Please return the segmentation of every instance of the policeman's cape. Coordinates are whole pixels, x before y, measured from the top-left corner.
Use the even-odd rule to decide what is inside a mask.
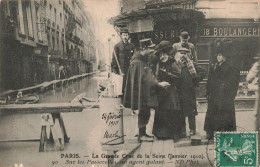
[[[152,69],[147,66],[144,55],[143,57],[139,52],[135,53],[131,60],[127,76],[124,98],[123,103],[124,107],[133,109],[134,110],[140,109],[145,106],[152,107],[157,107],[158,105],[158,101],[156,91],[158,84],[158,82],[156,78],[153,73]]]

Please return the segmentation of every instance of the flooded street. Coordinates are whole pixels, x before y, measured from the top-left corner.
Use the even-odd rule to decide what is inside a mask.
[[[99,79],[98,81],[98,74],[96,74],[96,75],[88,77],[78,81],[77,81],[72,82],[74,83],[68,84],[64,87],[58,87],[52,90],[44,92],[40,94],[39,95],[40,99],[39,103],[60,103],[69,102],[75,98],[78,94],[83,93],[87,93],[88,98],[89,97],[96,98],[98,97],[97,92]]]
[[[81,112],[74,112],[62,113],[62,115],[67,132],[71,142],[65,144],[64,151],[55,151],[53,147],[47,146],[45,152],[39,152],[39,142],[41,130],[41,114],[20,114],[12,115],[2,114],[0,117],[0,142],[0,167],[11,166],[22,163],[24,167],[29,166],[41,167],[52,166],[59,166],[63,167],[65,164],[69,167],[74,165],[70,164],[66,164],[67,160],[75,160],[70,158],[61,158],[62,155],[67,154],[77,154],[86,162],[91,159],[92,154],[96,154],[100,155],[106,152],[102,151],[101,145],[103,133],[101,125],[99,124],[101,112],[98,108],[93,109],[85,109]],[[39,103],[56,103],[69,102],[81,93],[86,93],[86,97],[97,99],[98,95],[97,91],[99,82],[107,77],[105,73],[101,73],[93,76],[73,83],[63,88],[58,88],[39,94],[40,98]],[[134,137],[137,132],[137,115],[132,116],[130,110],[124,110],[124,133],[126,134],[125,139]],[[2,142],[8,140],[27,140],[29,141],[11,142]],[[106,160],[106,158],[101,158],[100,156],[99,160]],[[107,165],[98,165],[102,167]],[[91,166],[90,164],[83,166]]]

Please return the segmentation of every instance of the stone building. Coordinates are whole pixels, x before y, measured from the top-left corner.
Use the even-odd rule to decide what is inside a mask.
[[[58,79],[58,69],[63,66],[68,77],[70,76],[93,71],[93,64],[96,64],[95,51],[95,35],[92,19],[85,9],[83,2],[80,0],[57,0],[53,1],[49,0],[2,0],[0,3],[0,15],[1,19],[0,34],[0,91],[11,89],[17,89],[55,79]]]
[[[120,0],[118,4],[121,4],[121,13],[108,21],[116,27],[128,27],[132,41],[137,46],[139,46],[139,40],[145,38],[152,38],[153,42],[156,44],[163,40],[168,40],[174,43],[179,41],[179,36],[181,31],[185,30],[189,32],[191,42],[194,43],[197,51],[198,59],[198,63],[207,69],[214,59],[214,45],[216,41],[225,38],[230,38],[232,41],[232,47],[230,51],[232,55],[232,62],[240,69],[241,86],[245,80],[245,75],[250,68],[253,62],[253,57],[260,53],[259,47],[260,43],[260,4],[259,0],[174,0],[135,0],[131,1],[125,0]],[[205,98],[205,89],[207,78],[205,78],[198,88],[198,97]]]

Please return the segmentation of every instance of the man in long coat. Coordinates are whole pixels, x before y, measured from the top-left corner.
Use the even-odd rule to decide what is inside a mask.
[[[146,135],[146,126],[149,120],[150,116],[150,109],[158,107],[157,89],[159,86],[162,87],[169,86],[169,83],[165,82],[158,82],[152,70],[148,65],[148,61],[151,60],[152,53],[154,44],[151,43],[150,39],[140,41],[144,43],[141,50],[135,53],[131,60],[127,77],[125,92],[124,97],[124,106],[133,110],[139,110],[138,119],[138,126],[139,130],[138,141],[153,141],[153,137]]]
[[[112,61],[111,65],[112,69],[112,73],[113,72],[117,74],[120,74],[121,71],[124,76],[123,75],[123,80],[122,91],[124,94],[125,82],[127,77],[126,74],[127,74],[130,63],[131,57],[133,56],[135,49],[134,44],[128,42],[129,38],[129,33],[127,29],[121,29],[120,33],[121,41],[114,46]],[[117,57],[117,61],[116,60]],[[118,63],[116,62],[118,61]],[[119,67],[118,65],[119,63]]]
[[[177,88],[179,95],[181,107],[181,112],[183,116],[180,121],[182,125],[182,135],[184,138],[186,134],[186,130],[185,117],[188,117],[189,127],[190,131],[190,135],[192,135],[196,134],[196,123],[195,116],[197,115],[196,96],[196,87],[199,82],[202,81],[206,74],[206,70],[198,65],[193,63],[193,61],[189,59],[188,55],[190,51],[186,48],[180,48],[175,56],[175,59],[180,68],[179,68],[181,75],[181,84],[177,85]]]
[[[226,60],[227,56],[224,51],[220,51],[217,55],[217,62],[211,66],[209,72],[207,85],[206,90],[206,95],[208,99],[208,108],[205,120],[204,129],[207,133],[208,137],[209,138],[213,137],[215,131],[236,131],[236,122],[234,102],[235,97],[237,93],[239,82],[239,71],[231,65]]]

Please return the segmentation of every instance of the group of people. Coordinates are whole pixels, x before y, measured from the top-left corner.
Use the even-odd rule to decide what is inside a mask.
[[[180,42],[172,45],[169,41],[162,41],[157,45],[153,44],[151,39],[146,39],[140,40],[140,48],[134,51],[134,46],[126,41],[129,36],[128,32],[121,32],[122,41],[115,46],[114,57],[119,60],[120,66],[113,57],[112,66],[113,71],[117,73],[119,68],[123,69],[124,73],[123,92],[123,103],[125,107],[133,110],[139,110],[138,119],[138,127],[139,131],[138,138],[139,141],[153,141],[153,137],[146,134],[146,126],[150,118],[150,110],[154,108],[155,112],[153,130],[153,135],[160,139],[177,139],[186,137],[186,124],[185,119],[187,116],[189,125],[190,135],[196,135],[196,118],[197,113],[196,100],[196,88],[199,82],[203,80],[207,73],[205,69],[198,65],[198,61],[194,45],[188,42],[189,38],[188,32],[185,31],[180,34]],[[235,119],[234,100],[238,86],[239,79],[232,67],[226,61],[223,49],[219,49],[217,56],[217,61],[210,70],[208,78],[207,90],[208,106],[208,111],[206,115],[204,128],[210,138],[215,131],[222,130],[235,130]],[[226,91],[229,94],[227,98],[225,97]]]

